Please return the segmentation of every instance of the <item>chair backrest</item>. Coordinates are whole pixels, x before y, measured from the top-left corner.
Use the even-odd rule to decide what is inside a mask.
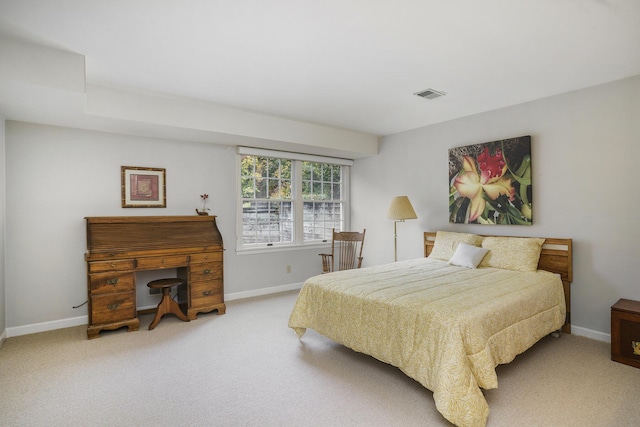
[[[336,232],[334,228],[333,233],[332,247],[333,263],[333,271],[360,268],[363,260],[362,253],[366,229],[361,232],[352,232],[350,231]]]

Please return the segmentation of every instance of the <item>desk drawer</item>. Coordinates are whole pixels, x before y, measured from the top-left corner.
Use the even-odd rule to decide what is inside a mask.
[[[190,264],[196,263],[211,262],[216,261],[222,261],[222,252],[208,252],[206,253],[202,253],[194,254],[190,255]]]
[[[104,294],[91,296],[91,309],[92,313],[91,324],[105,324],[136,318],[135,292],[131,291],[114,294]]]
[[[199,282],[191,283],[190,300],[190,307],[196,308],[205,307],[221,303],[223,302],[223,296],[222,281],[215,281],[213,282]]]
[[[194,282],[199,281],[217,280],[222,278],[222,263],[218,262],[210,262],[212,263],[207,263],[191,264],[189,268],[190,268],[190,281]]]
[[[101,261],[89,262],[89,273],[96,273],[108,271],[113,271],[134,270],[134,259],[127,259],[125,260]]]
[[[90,274],[90,290],[92,294],[107,293],[111,293],[134,290],[134,272],[123,272],[119,273],[110,272],[108,273]]]
[[[137,258],[137,270],[151,270],[169,268],[183,267],[188,265],[188,259],[187,255],[180,255],[176,256],[155,257],[143,258]]]

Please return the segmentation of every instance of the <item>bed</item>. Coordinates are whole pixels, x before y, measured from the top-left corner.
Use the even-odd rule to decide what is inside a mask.
[[[498,387],[495,366],[511,361],[549,333],[570,332],[570,283],[572,279],[572,239],[500,237],[438,231],[424,233],[425,258],[320,275],[305,281],[290,316],[289,325],[301,339],[308,327],[340,344],[394,366],[432,391],[437,409],[446,419],[458,426],[485,426],[488,419],[489,409],[481,390]],[[485,253],[476,268],[449,264],[458,259],[462,249]]]

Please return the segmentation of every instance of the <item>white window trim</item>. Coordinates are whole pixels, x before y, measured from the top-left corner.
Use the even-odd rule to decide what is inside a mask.
[[[240,173],[241,169],[241,155],[251,155],[323,163],[329,163],[344,166],[353,166],[353,160],[281,151],[238,146],[236,150],[236,223],[236,253],[241,254],[247,254],[268,253],[304,249],[325,248],[330,246],[330,242],[318,242],[306,243],[299,241],[288,243],[275,243],[268,246],[264,245],[247,247],[243,246],[242,221],[242,205]],[[345,168],[343,178],[344,184],[342,190],[344,200],[343,205],[346,213],[343,218],[345,229],[349,229],[350,223],[350,168]],[[294,224],[296,228],[296,240],[300,239],[298,229],[302,223],[302,213],[296,208],[294,212]],[[294,185],[294,204],[302,202],[302,189],[300,185]],[[294,181],[300,182],[302,171],[298,168],[294,168]]]
[[[298,153],[264,149],[252,148],[248,147],[238,146],[236,150],[237,154],[242,155],[250,155],[268,157],[284,158],[294,160],[298,160],[322,163],[330,163],[339,165],[350,166],[354,164],[353,160],[338,158]]]

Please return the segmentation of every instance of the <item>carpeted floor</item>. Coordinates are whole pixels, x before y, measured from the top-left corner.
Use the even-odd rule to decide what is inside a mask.
[[[436,410],[430,392],[395,368],[336,344],[311,330],[300,340],[286,325],[297,291],[263,297],[229,302],[226,315],[206,314],[187,324],[172,316],[165,317],[153,331],[146,330],[153,315],[142,316],[140,331],[128,333],[125,329],[102,333],[100,338],[87,341],[85,326],[7,339],[0,351],[0,426],[441,426],[450,426]],[[546,337],[510,364],[498,367],[499,388],[485,392],[490,409],[489,426],[640,426],[640,369],[610,361],[609,344],[564,334],[561,338]]]

